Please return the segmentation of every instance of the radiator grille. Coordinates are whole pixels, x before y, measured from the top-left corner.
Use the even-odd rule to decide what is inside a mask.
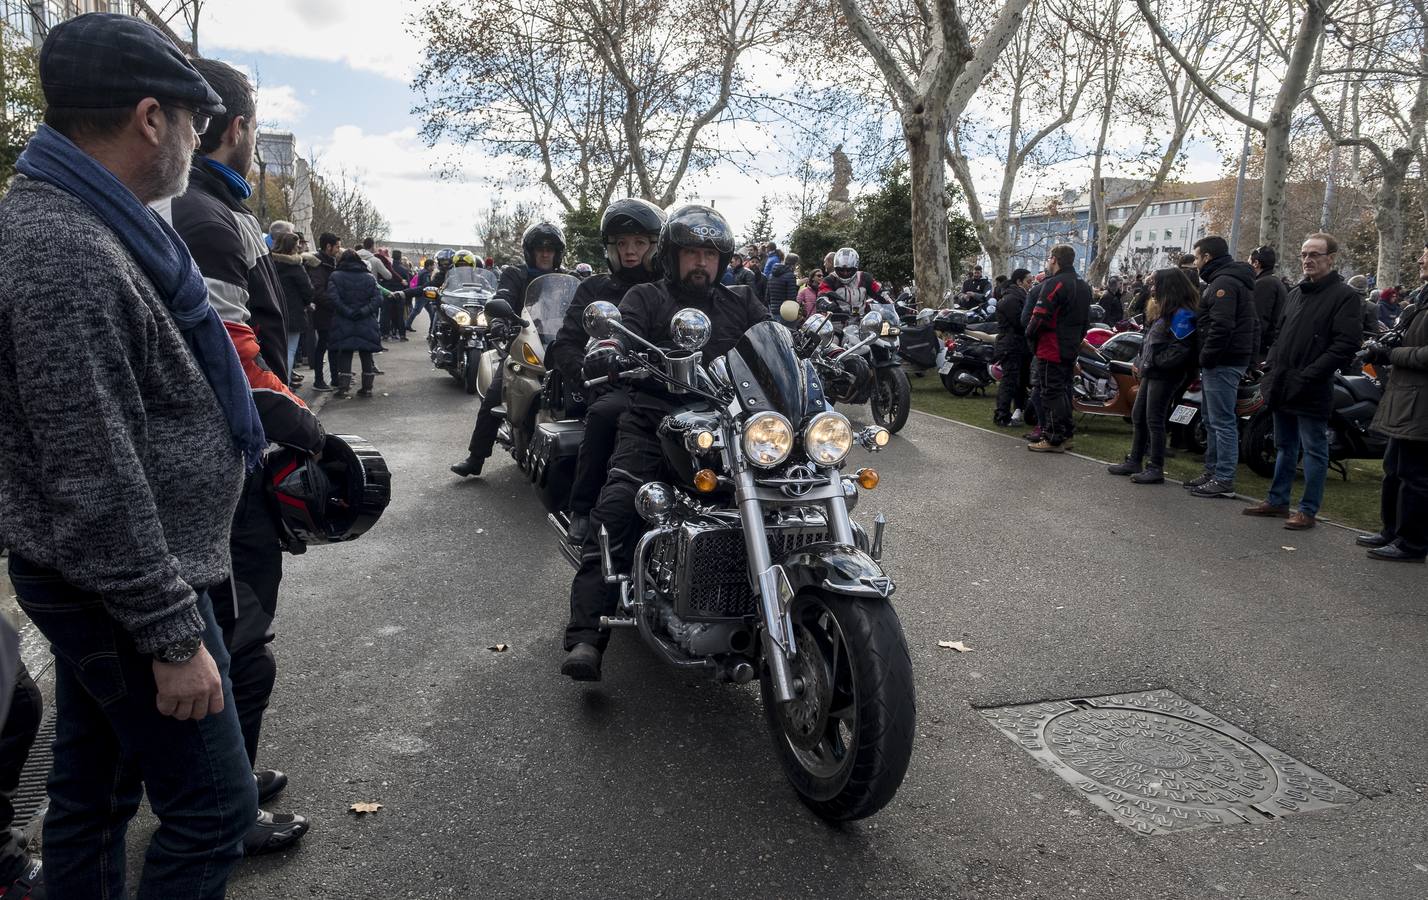
[[[683,618],[720,618],[756,615],[759,607],[749,577],[747,553],[742,530],[734,528],[685,531],[680,535],[679,562],[685,586],[677,612]],[[778,560],[801,547],[826,540],[826,530],[801,527],[770,527],[768,531],[772,557]]]

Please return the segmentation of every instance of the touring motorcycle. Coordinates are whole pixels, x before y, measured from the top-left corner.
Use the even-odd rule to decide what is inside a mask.
[[[812,332],[827,337],[816,348],[807,345],[825,391],[834,402],[857,405],[869,403],[874,421],[894,434],[904,428],[910,412],[910,383],[898,356],[901,321],[893,304],[875,301],[858,304],[847,298],[844,287],[818,300],[818,311],[806,321],[818,321]],[[785,304],[779,313],[787,321],[795,321],[788,308],[797,304]],[[868,310],[859,317],[856,310],[865,305]]]
[[[645,377],[686,402],[664,417],[657,430],[670,480],[645,482],[636,494],[636,508],[650,528],[637,542],[630,571],[614,571],[608,531],[597,532],[606,582],[619,586],[618,614],[601,620],[604,627],[634,629],[661,659],[677,669],[703,671],[735,684],[760,679],[764,710],[782,768],[801,800],[826,820],[843,821],[869,816],[893,799],[910,760],[915,723],[915,700],[910,657],[891,599],[895,586],[880,565],[886,520],[879,514],[871,536],[849,517],[861,491],[875,488],[879,476],[868,467],[846,475],[843,469],[855,444],[874,452],[888,443],[888,429],[874,425],[856,432],[847,418],[830,408],[814,362],[799,358],[792,330],[775,320],[750,327],[731,351],[705,365],[701,353],[712,329],[708,316],[696,309],[679,310],[670,324],[675,349],[660,349],[624,327],[614,305],[598,300],[585,309],[585,330],[598,340],[619,334],[626,349],[615,352],[634,369],[619,376]],[[579,422],[540,422],[541,446],[556,454]],[[579,552],[568,544],[563,517],[550,515],[567,558],[578,568]],[[820,323],[799,331],[801,339],[821,342]]]
[[[488,347],[489,320],[483,309],[495,292],[497,283],[494,274],[484,269],[475,269],[471,281],[458,287],[442,288],[428,287],[422,293],[431,306],[432,324],[427,337],[429,353],[434,367],[448,371],[457,382],[462,384],[467,394],[477,394],[479,360]]]

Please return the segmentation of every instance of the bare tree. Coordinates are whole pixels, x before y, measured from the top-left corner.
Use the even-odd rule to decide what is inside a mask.
[[[496,200],[476,219],[477,234],[481,237],[486,255],[493,258],[500,264],[522,259],[522,238],[526,229],[539,217],[539,211],[534,204],[518,202],[508,207],[503,201]]]
[[[953,287],[948,248],[948,217],[944,153],[949,124],[958,120],[982,81],[1000,57],[1021,24],[1028,0],[1005,0],[995,18],[984,21],[981,39],[974,45],[969,41],[969,30],[955,0],[894,0],[876,3],[856,0],[837,0],[849,30],[875,64],[883,86],[900,121],[907,150],[912,197],[914,275],[922,297],[941,298]]]
[[[993,274],[1007,274],[1012,247],[1012,204],[1018,181],[1024,176],[1080,154],[1060,132],[1074,119],[1087,89],[1108,55],[1113,55],[1110,36],[1104,33],[1099,17],[1116,15],[1118,0],[1091,5],[1090,15],[1048,0],[1032,0],[1025,23],[1015,35],[1010,52],[982,85],[982,97],[1008,119],[987,123],[962,121],[953,126],[946,156],[963,191],[981,246],[990,258]],[[1003,175],[991,218],[985,213],[963,146],[977,141],[978,132],[990,133],[989,150],[1003,161]],[[1041,48],[1052,44],[1057,49],[1048,55]]]
[[[1168,33],[1160,18],[1151,7],[1151,0],[1136,0],[1137,5],[1155,35],[1160,46],[1186,73],[1208,100],[1233,119],[1263,135],[1265,153],[1259,236],[1260,243],[1278,248],[1283,241],[1284,203],[1290,159],[1290,136],[1296,110],[1312,86],[1309,80],[1324,32],[1328,9],[1334,0],[1306,0],[1302,12],[1297,7],[1297,0],[1285,0],[1288,15],[1276,19],[1265,16],[1279,11],[1247,0],[1237,13],[1245,22],[1254,23],[1255,40],[1268,45],[1271,53],[1281,58],[1286,66],[1267,119],[1250,116],[1221,88],[1208,81],[1181,49],[1182,42]],[[1293,25],[1296,13],[1298,20],[1291,39],[1281,39],[1276,25]],[[1230,43],[1230,54],[1243,56],[1247,44],[1242,40]],[[1232,4],[1219,4],[1219,10],[1226,13]]]
[[[1377,188],[1374,193],[1374,222],[1378,240],[1376,275],[1380,284],[1393,285],[1398,282],[1404,242],[1403,197],[1408,175],[1425,142],[1425,129],[1428,125],[1428,4],[1423,0],[1382,0],[1374,5],[1360,5],[1354,17],[1333,23],[1334,41],[1324,51],[1332,56],[1317,74],[1354,82],[1356,94],[1355,113],[1348,129],[1339,117],[1331,116],[1318,99],[1310,95],[1311,106],[1336,145],[1366,149],[1376,165]],[[1368,108],[1371,116],[1364,118],[1359,109]]]
[[[359,179],[345,170],[325,173],[318,168],[318,162],[315,158],[311,164],[312,214],[312,232],[315,237],[329,231],[351,244],[370,236],[379,240],[388,236],[391,227],[389,222],[363,190]]]

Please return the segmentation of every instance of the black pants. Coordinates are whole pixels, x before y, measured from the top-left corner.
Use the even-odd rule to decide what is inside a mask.
[[[585,417],[585,430],[578,457],[571,496],[571,512],[575,515],[589,515],[607,479],[607,470],[616,446],[621,415],[629,408],[629,395],[623,390],[607,390],[592,400]]]
[[[363,374],[375,373],[376,369],[372,351],[332,350],[332,368],[334,379],[339,375],[352,375],[352,362],[354,351],[360,356],[362,370]]]
[[[310,362],[315,375],[315,383],[320,384],[325,383],[324,374],[324,367],[329,360],[329,332],[326,328],[316,331],[316,339]]]
[[[1177,396],[1178,379],[1146,378],[1141,381],[1132,413],[1133,439],[1128,458],[1138,464],[1148,456],[1148,464],[1155,469],[1163,468],[1166,444],[1167,423],[1171,405]]]
[[[1381,489],[1381,513],[1385,535],[1397,540],[1401,548],[1407,552],[1421,555],[1428,551],[1428,441],[1413,441],[1389,438],[1383,463],[1385,475]]]
[[[503,402],[503,367],[498,367],[479,409],[471,437],[468,444],[469,456],[484,460],[491,455],[501,422],[494,414],[493,409]]]
[[[8,887],[19,874],[27,856],[10,830],[14,822],[15,812],[13,801],[26,760],[40,727],[43,711],[43,701],[41,693],[21,661],[14,683],[9,713],[0,732],[0,888]]]
[[[1074,363],[1059,363],[1037,358],[1032,363],[1033,384],[1041,388],[1039,422],[1045,440],[1054,445],[1060,445],[1072,435],[1071,379]]]
[[[1029,361],[1026,354],[1015,352],[1008,352],[1001,361],[1003,375],[997,391],[994,421],[1001,424],[1009,423],[1013,410],[1027,408],[1027,387],[1029,379]]]
[[[282,554],[279,536],[265,498],[261,469],[248,477],[234,520],[230,539],[233,579],[210,588],[215,615],[231,659],[229,672],[239,721],[249,762],[255,762],[262,721],[276,678],[276,661],[270,645],[275,636],[273,626],[282,574]]]
[[[634,505],[635,494],[644,483],[659,477],[664,470],[663,454],[652,423],[635,412],[622,418],[614,453],[610,460],[610,473],[591,515],[591,527],[583,548],[581,566],[572,582],[570,599],[571,617],[565,633],[564,645],[567,650],[579,643],[590,643],[603,650],[609,640],[609,632],[599,628],[600,616],[614,614],[618,601],[618,588],[604,583],[598,539],[599,531],[602,525],[609,531],[612,561],[617,571],[628,572],[636,543],[645,529]]]

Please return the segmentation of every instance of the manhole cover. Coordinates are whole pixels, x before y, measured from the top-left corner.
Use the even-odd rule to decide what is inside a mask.
[[[1350,804],[1360,798],[1353,791],[1166,689],[1134,694],[1051,702],[982,710],[990,722],[1122,824],[1144,834],[1157,834],[1267,819]]]

